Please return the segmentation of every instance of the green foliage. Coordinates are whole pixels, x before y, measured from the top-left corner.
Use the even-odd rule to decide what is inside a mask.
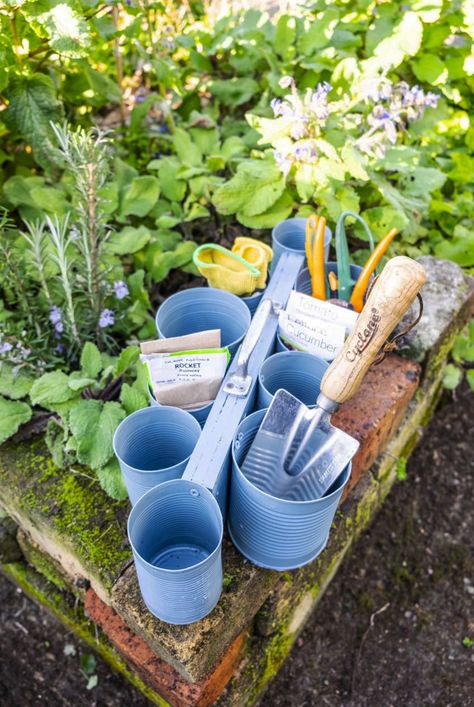
[[[474,368],[472,367],[474,363],[474,318],[456,338],[451,353],[451,357],[454,363],[449,363],[445,368],[443,378],[443,387],[449,390],[454,390],[460,384],[463,379],[465,371],[465,377],[470,387],[474,392]]]
[[[0,395],[0,444],[2,443],[17,431],[21,425],[29,421],[31,417],[32,413],[30,406],[26,403],[18,401],[8,400]]]

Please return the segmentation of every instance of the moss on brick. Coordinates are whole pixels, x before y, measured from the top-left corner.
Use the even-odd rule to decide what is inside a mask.
[[[108,593],[123,567],[130,558],[130,551],[126,537],[126,522],[127,504],[111,500],[101,488],[90,470],[79,468],[62,470],[55,466],[44,444],[44,440],[38,439],[31,443],[16,446],[9,444],[2,446],[0,453],[0,501],[17,520],[27,528],[32,526],[38,530],[39,534],[51,538],[70,552],[78,561],[86,577],[92,577],[103,589],[103,594]]]

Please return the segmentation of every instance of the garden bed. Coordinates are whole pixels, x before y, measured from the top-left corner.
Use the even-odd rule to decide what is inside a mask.
[[[447,357],[455,337],[471,314],[474,300],[473,282],[455,265],[423,257],[429,280],[423,291],[425,306],[422,322],[406,337],[400,354],[390,354],[381,365],[372,368],[356,397],[338,413],[338,424],[359,438],[362,446],[356,458],[348,496],[338,512],[329,545],[319,558],[304,569],[282,574],[261,570],[246,562],[227,540],[224,549],[224,591],[218,606],[207,618],[191,626],[169,626],[155,619],[146,611],[140,596],[125,532],[127,503],[110,501],[87,469],[77,466],[65,471],[56,469],[41,439],[18,444],[8,443],[0,451],[0,503],[19,526],[18,540],[26,560],[4,561],[4,570],[36,598],[54,609],[83,634],[81,609],[73,622],[65,608],[67,595],[75,595],[91,621],[100,627],[107,649],[99,643],[98,648],[109,661],[116,650],[144,682],[173,705],[212,704],[228,683],[222,704],[250,704],[278,668],[309,615],[349,549],[375,513],[398,476],[403,475],[405,461],[436,405]],[[40,592],[32,579],[30,565],[47,580]]]

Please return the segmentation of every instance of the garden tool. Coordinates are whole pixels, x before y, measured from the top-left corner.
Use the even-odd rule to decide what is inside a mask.
[[[363,226],[367,234],[369,242],[370,250],[374,251],[374,243],[372,234],[369,227],[363,218],[351,211],[344,211],[340,216],[336,225],[335,237],[338,284],[339,282],[338,295],[340,300],[349,301],[356,281],[351,278],[350,265],[350,259],[347,239],[344,226],[344,222],[347,217],[351,217],[360,222]]]
[[[312,296],[322,300],[326,300],[325,266],[324,268],[324,240],[326,224],[325,218],[312,215],[307,219],[305,247],[308,264],[308,268],[310,273],[312,286]]]
[[[268,266],[272,259],[273,253],[271,247],[266,244],[249,237],[237,237],[232,247],[232,253],[237,254],[260,271],[260,275],[256,289],[264,289],[267,281]]]
[[[426,280],[426,274],[421,265],[405,256],[398,256],[388,262],[369,294],[366,304],[345,344],[323,377],[316,407],[311,410],[283,389],[277,391],[241,467],[246,478],[261,490],[273,496],[299,501],[319,498],[328,490],[355,454],[359,445],[358,441],[331,424],[331,415],[340,405],[355,394],[367,370],[376,357],[387,338],[408,309]]]
[[[355,285],[351,296],[350,301],[355,311],[361,312],[363,307],[363,298],[368,286],[370,278],[376,267],[387,250],[390,244],[398,232],[396,228],[392,228],[389,232],[378,244],[369,257]]]
[[[200,246],[194,251],[193,260],[201,275],[207,279],[209,285],[217,289],[222,289],[239,296],[252,294],[256,290],[262,274],[259,269],[235,253],[217,244],[208,243]]]

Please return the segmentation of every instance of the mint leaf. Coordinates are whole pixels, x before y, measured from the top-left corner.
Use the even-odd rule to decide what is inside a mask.
[[[70,428],[77,442],[77,455],[79,462],[88,465],[94,469],[104,466],[113,455],[112,441],[114,432],[118,425],[125,416],[125,412],[117,402],[108,402],[104,404],[101,400],[79,400],[69,413]]]
[[[90,342],[86,342],[82,350],[80,361],[81,367],[86,377],[94,379],[96,378],[102,369],[102,360],[100,351],[94,343]]]
[[[28,404],[21,402],[7,400],[0,395],[0,445],[17,431],[20,426],[30,420],[32,416],[32,410]]]

